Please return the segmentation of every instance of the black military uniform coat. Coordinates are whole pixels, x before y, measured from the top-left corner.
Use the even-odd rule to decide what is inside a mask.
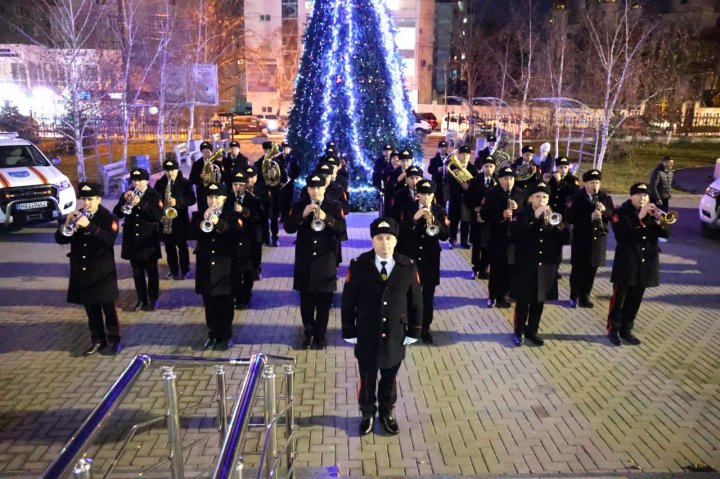
[[[567,222],[573,225],[573,233],[571,245],[571,263],[581,265],[588,264],[594,267],[604,266],[606,261],[607,235],[608,223],[613,213],[614,207],[611,197],[601,190],[598,195],[598,201],[605,206],[605,211],[602,217],[602,226],[598,227],[592,220],[591,216],[596,207],[591,197],[584,188],[580,188],[567,202],[564,218]]]
[[[611,222],[617,243],[610,282],[625,287],[640,287],[644,288],[659,286],[659,254],[658,237],[668,238],[669,234],[668,228],[662,228],[655,218],[648,215],[641,221],[638,216],[639,210],[635,209],[629,199],[616,210],[611,218]]]
[[[202,295],[213,296],[232,295],[231,275],[232,271],[232,259],[235,252],[232,231],[228,223],[231,219],[227,211],[223,210],[220,215],[217,223],[212,231],[207,233],[200,229],[200,225],[204,218],[205,210],[193,213],[191,224],[191,237],[196,240],[196,271],[195,292]]]
[[[490,230],[488,237],[488,247],[489,257],[494,261],[507,261],[507,257],[508,247],[511,241],[509,238],[508,229],[509,222],[503,218],[503,211],[507,209],[508,195],[506,191],[498,184],[485,192],[481,207],[481,216],[486,222]],[[512,188],[511,197],[518,205],[517,213],[523,206],[524,191],[516,188]]]
[[[401,167],[393,168],[391,164],[383,171],[383,178],[385,189],[384,193],[385,195],[386,201],[391,201],[390,200],[398,189],[402,188],[405,184],[404,181],[398,181],[399,176],[403,173],[403,169]]]
[[[531,205],[526,205],[518,214],[515,220],[511,222],[510,227],[515,247],[515,260],[510,287],[510,296],[518,301],[527,302],[541,302],[558,299],[557,268],[561,260],[560,247],[568,233],[568,229],[561,229],[546,224],[543,218],[536,219]]]
[[[405,358],[404,336],[419,338],[422,320],[422,295],[417,270],[413,261],[401,254],[394,254],[395,265],[386,281],[382,280],[375,264],[375,252],[371,250],[352,260],[346,277],[342,299],[342,338],[358,338],[354,350],[356,358],[368,365],[374,363],[377,369],[386,369],[397,365]]]
[[[535,172],[529,179],[525,180],[516,179],[514,188],[525,190],[527,190],[532,186],[541,182],[542,180],[542,173],[539,166],[531,160],[531,164],[535,165]],[[524,161],[524,157],[520,157],[513,163],[512,168],[517,172],[518,168],[523,165]]]
[[[372,184],[376,189],[380,190],[382,187],[383,174],[386,168],[390,165],[390,161],[381,156],[375,160],[372,177]]]
[[[173,221],[172,234],[170,235],[174,238],[183,240],[187,238],[189,229],[190,219],[188,210],[196,201],[196,197],[194,192],[192,183],[183,177],[182,172],[179,170],[176,178],[171,188],[171,196],[177,201],[174,207],[177,211],[178,215]],[[154,188],[158,193],[162,195],[164,202],[168,179],[164,175],[155,182]],[[170,205],[163,205],[167,207]]]
[[[247,191],[243,195],[240,203],[243,208],[240,213],[235,211],[235,206],[238,201],[238,199],[234,192],[230,191],[224,206],[224,211],[228,220],[228,224],[231,230],[232,242],[234,247],[236,258],[241,266],[240,270],[250,270],[254,269],[252,262],[253,254],[255,250],[262,242],[262,209],[259,200],[253,195]]]
[[[204,211],[208,208],[206,188],[203,181],[200,176],[203,170],[205,161],[201,158],[192,164],[190,173],[188,178],[191,183],[195,185],[196,197],[197,197],[198,211]],[[225,180],[226,174],[223,165],[223,160],[219,159],[212,162],[220,168],[220,181]]]
[[[131,214],[126,217],[121,211],[126,202],[123,194],[112,212],[120,218],[124,218],[121,257],[126,260],[147,261],[161,258],[161,252],[160,237],[162,226],[160,222],[164,212],[164,204],[161,195],[152,188],[148,186],[137,205],[133,207]]]
[[[425,286],[437,286],[440,281],[440,256],[441,252],[440,241],[446,241],[449,237],[449,228],[445,210],[434,202],[431,206],[431,211],[440,230],[437,236],[429,236],[426,232],[427,224],[424,218],[415,223],[414,216],[419,208],[419,201],[407,204],[401,214],[400,233],[397,246],[397,252],[414,260],[420,276],[421,284]]]
[[[460,183],[453,179],[448,172],[448,176],[447,180],[449,184],[449,193],[450,195],[449,200],[455,204],[461,205],[462,201],[462,197],[466,191],[460,185]],[[482,175],[478,170],[472,163],[468,162],[466,167],[468,171],[474,178]]]
[[[67,237],[61,234],[62,226],[56,231],[55,239],[58,244],[70,244],[70,270],[67,302],[74,304],[96,304],[116,301],[119,295],[113,247],[118,234],[118,220],[108,209],[100,205],[86,228],[79,228],[72,237]]]
[[[553,211],[561,214],[565,217],[566,204],[569,198],[577,192],[579,188],[579,179],[573,175],[569,173],[559,181],[557,181],[554,174],[548,182],[549,187],[551,192],[549,200],[549,204]]]
[[[390,208],[386,211],[385,215],[393,217],[396,221],[401,222],[401,215],[406,208],[415,201],[416,192],[411,191],[406,185],[394,192],[389,204]]]
[[[440,204],[444,206],[445,200],[443,193],[444,177],[443,170],[445,158],[438,152],[429,162],[427,170],[436,186],[435,200]]]
[[[490,148],[489,147],[485,147],[485,148],[479,151],[478,152],[474,163],[475,167],[479,170],[482,168],[483,162],[488,156],[491,156]]]
[[[324,230],[318,233],[311,228],[313,218],[312,214],[303,219],[302,214],[305,208],[310,203],[309,199],[294,203],[290,214],[284,224],[285,231],[290,234],[297,233],[293,289],[300,292],[336,292],[337,278],[337,261],[340,239],[346,232],[346,225],[340,203],[325,198],[320,206],[322,210],[326,214]]]
[[[485,183],[485,176],[482,172],[470,181],[468,188],[463,195],[463,202],[468,209],[472,211],[473,217],[470,223],[470,240],[473,245],[477,245],[481,247],[487,247],[490,233],[490,225],[486,222],[478,222],[475,212],[475,208],[481,206],[485,194],[488,190],[496,185],[497,181],[494,175],[491,177],[489,187]]]
[[[249,159],[241,153],[234,157],[231,153],[227,153],[222,160],[223,175],[223,179],[229,192],[232,189],[233,175],[236,171],[247,168],[249,163]]]

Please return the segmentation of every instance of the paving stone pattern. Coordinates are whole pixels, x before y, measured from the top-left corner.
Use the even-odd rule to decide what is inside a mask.
[[[648,290],[636,324],[642,346],[614,348],[605,341],[605,323],[610,292],[609,267],[600,269],[595,290],[595,309],[568,309],[564,301],[547,304],[540,329],[546,346],[514,348],[511,342],[512,310],[486,309],[486,283],[469,280],[469,250],[442,251],[443,280],[437,291],[433,346],[413,345],[399,374],[400,399],[395,412],[401,428],[400,436],[387,436],[376,423],[375,434],[358,437],[357,368],[352,349],[340,340],[339,292],[330,318],[329,345],[326,351],[295,350],[302,338],[297,293],[292,292],[293,238],[282,234],[280,248],[265,248],[263,279],[256,284],[251,310],[236,313],[234,335],[237,345],[225,355],[246,356],[256,352],[294,356],[297,360],[298,467],[314,468],[337,465],[345,476],[494,474],[679,472],[689,464],[706,464],[720,470],[720,241],[700,237],[696,214],[697,196],[674,199],[682,217],[670,242],[663,244],[661,287]],[[79,353],[89,342],[84,309],[65,303],[68,269],[65,247],[55,245],[49,225],[0,235],[0,477],[34,476],[43,470],[133,357],[140,353],[209,356],[222,354],[201,351],[205,331],[200,299],[193,291],[193,281],[161,281],[161,309],[154,312],[129,312],[135,300],[129,264],[118,257],[121,297],[118,303],[125,350],[117,357],[82,358]],[[187,473],[201,475],[210,469],[218,452],[212,367],[179,370],[180,406],[190,408],[182,418]],[[131,425],[163,416],[165,406],[160,370],[150,370],[140,380],[89,451],[101,471],[108,467]],[[153,464],[167,455],[167,441],[162,424],[135,438],[119,460],[120,473]],[[371,248],[367,227],[373,215],[352,213],[338,283],[340,291],[349,259]],[[237,394],[244,370],[228,369],[230,395]],[[262,435],[252,430],[245,448],[248,453],[262,448]],[[568,247],[561,282],[561,298],[568,299]],[[248,464],[255,464],[258,457],[247,454]],[[258,409],[254,423],[262,420]]]

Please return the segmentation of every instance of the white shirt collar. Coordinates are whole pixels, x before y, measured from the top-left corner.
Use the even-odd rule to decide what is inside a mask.
[[[375,265],[379,273],[381,271],[382,267],[381,261],[386,261],[385,269],[386,269],[388,276],[390,275],[393,268],[394,268],[395,262],[394,258],[392,256],[386,259],[379,257],[376,253],[375,258]]]

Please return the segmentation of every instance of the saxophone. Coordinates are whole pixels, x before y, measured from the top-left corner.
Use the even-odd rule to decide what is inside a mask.
[[[172,232],[172,223],[174,219],[178,216],[177,210],[173,207],[168,206],[172,197],[172,187],[174,182],[172,180],[168,179],[167,185],[165,191],[165,207],[163,220],[163,233],[166,235],[170,235]]]

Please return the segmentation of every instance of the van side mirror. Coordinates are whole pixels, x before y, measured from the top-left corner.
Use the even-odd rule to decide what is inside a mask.
[[[60,158],[54,157],[56,158],[51,158],[51,163],[55,166],[57,166],[61,164],[61,162]]]

